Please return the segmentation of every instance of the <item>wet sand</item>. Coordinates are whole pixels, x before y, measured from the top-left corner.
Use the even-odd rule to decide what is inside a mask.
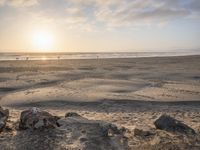
[[[120,127],[125,127],[127,130],[126,134],[127,140],[127,148],[132,149],[200,149],[200,136],[199,138],[200,127],[200,56],[184,56],[180,57],[168,57],[146,58],[116,59],[71,60],[15,61],[4,61],[0,62],[0,105],[11,110],[8,126],[14,130],[8,133],[6,131],[1,133],[0,142],[5,149],[10,143],[10,146],[16,147],[16,143],[20,143],[20,138],[16,134],[15,128],[21,111],[27,108],[36,107],[46,110],[56,115],[63,116],[67,112],[76,112],[89,119],[107,121],[115,124]],[[182,121],[194,129],[198,134],[193,137],[189,137],[185,135],[178,135],[155,129],[153,123],[162,113],[166,113]],[[148,137],[139,137],[135,136],[133,130],[138,127],[143,128],[148,128],[155,131],[155,135]],[[75,141],[71,145],[64,143],[70,148],[79,149]],[[25,143],[27,138],[20,136],[22,141]],[[53,148],[59,150],[59,144]]]

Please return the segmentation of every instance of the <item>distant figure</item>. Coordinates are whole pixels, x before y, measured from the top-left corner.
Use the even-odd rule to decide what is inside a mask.
[[[29,57],[26,57],[26,60],[29,60]]]
[[[18,56],[17,58],[16,56],[16,60],[19,60]]]
[[[60,56],[58,56],[57,58],[59,61],[60,57]]]

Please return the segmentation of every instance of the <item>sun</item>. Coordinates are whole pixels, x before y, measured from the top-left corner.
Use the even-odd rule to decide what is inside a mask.
[[[38,51],[43,52],[47,52],[52,50],[53,48],[54,42],[54,38],[52,33],[48,31],[35,31],[32,36],[32,40],[34,48],[35,49]]]

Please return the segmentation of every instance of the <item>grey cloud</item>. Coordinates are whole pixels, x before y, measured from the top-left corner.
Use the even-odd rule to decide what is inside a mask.
[[[190,4],[189,2],[189,7],[191,10],[200,12],[200,0],[192,0]]]

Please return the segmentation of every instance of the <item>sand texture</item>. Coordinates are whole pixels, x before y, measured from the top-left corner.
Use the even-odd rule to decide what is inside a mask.
[[[109,139],[92,139],[93,146],[100,149],[184,149],[200,149],[200,56],[184,56],[182,57],[168,57],[146,58],[116,59],[71,60],[15,61],[4,61],[0,62],[0,106],[10,109],[10,116],[8,120],[7,127],[0,135],[0,149],[28,149],[42,149],[46,148],[45,146],[49,145],[48,149],[78,149],[83,146],[79,139],[83,136],[80,132],[74,137],[71,132],[65,132],[57,130],[41,132],[35,131],[18,131],[18,124],[21,111],[31,107],[37,107],[46,110],[55,115],[64,116],[66,112],[76,112],[88,119],[93,120],[100,120],[112,123],[120,127],[127,128],[124,137],[120,141],[118,137],[109,137]],[[173,133],[155,129],[154,122],[160,115],[165,113],[185,123],[196,131],[196,135],[188,135]],[[150,130],[152,134],[148,136],[138,136],[134,135],[134,128],[142,128]],[[93,148],[89,147],[87,149]]]

